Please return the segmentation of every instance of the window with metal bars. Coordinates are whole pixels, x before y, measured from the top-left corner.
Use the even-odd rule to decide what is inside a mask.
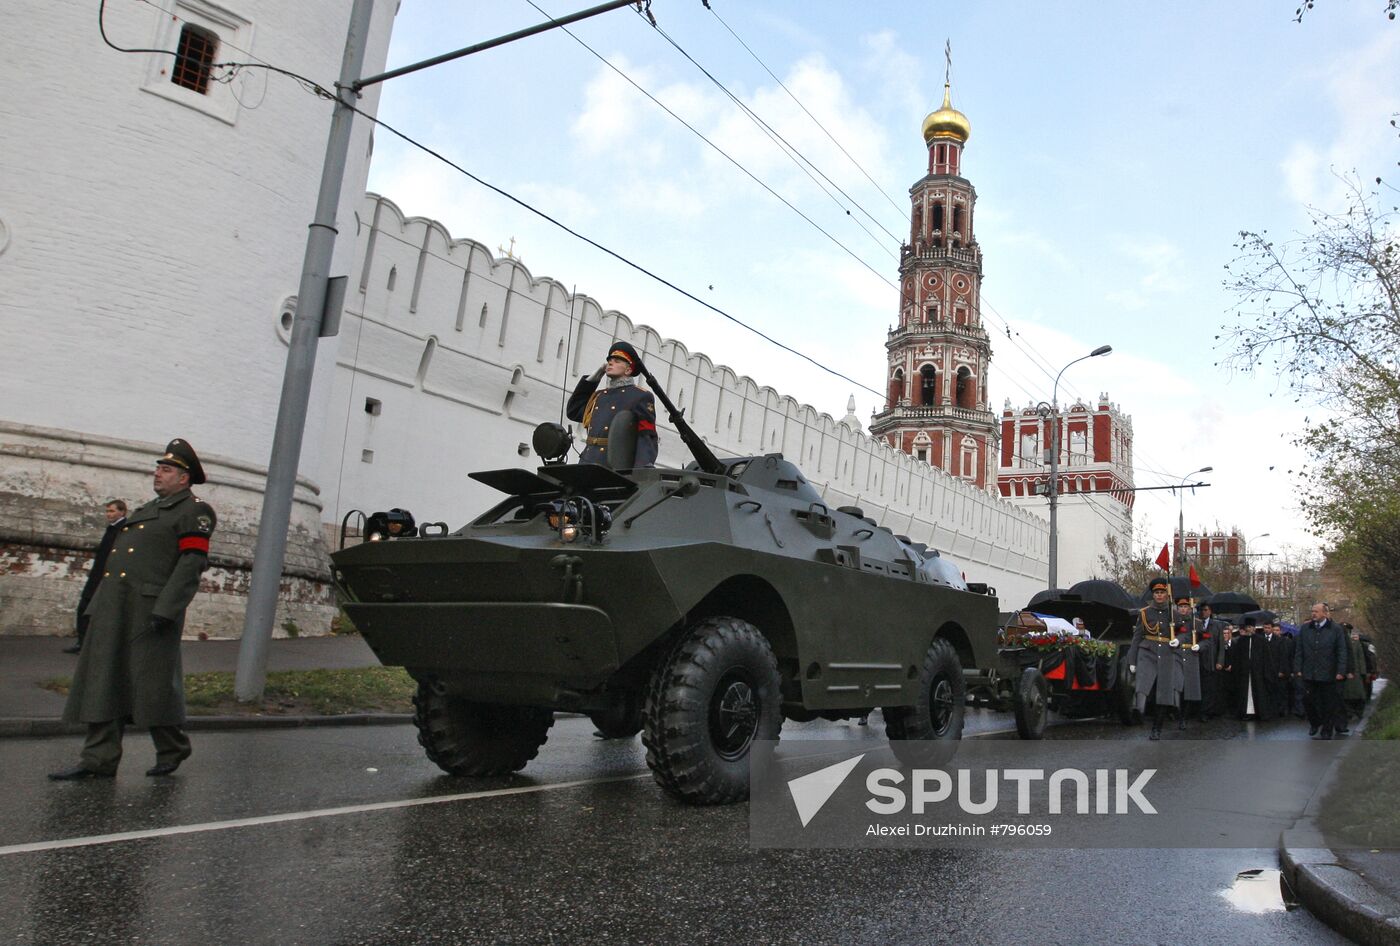
[[[209,31],[189,24],[182,26],[170,79],[173,83],[201,94],[207,94],[211,73],[211,67],[215,60],[219,42],[218,37]]]

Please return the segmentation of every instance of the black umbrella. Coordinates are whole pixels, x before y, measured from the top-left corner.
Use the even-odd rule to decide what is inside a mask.
[[[1258,602],[1248,595],[1240,592],[1221,592],[1209,596],[1202,603],[1210,606],[1215,613],[1220,615],[1239,614],[1260,609]]]
[[[1137,617],[1137,611],[1131,608],[1123,608],[1097,601],[1087,600],[1082,596],[1068,592],[1062,592],[1057,596],[1050,596],[1047,592],[1036,596],[1025,610],[1062,618],[1071,622],[1076,617],[1082,619],[1092,636],[1098,639],[1130,639]]]
[[[1255,625],[1271,624],[1277,622],[1278,618],[1277,613],[1264,609],[1260,609],[1247,612],[1239,615],[1234,619],[1236,623],[1242,626],[1248,621],[1252,620]]]
[[[1078,582],[1068,589],[1069,594],[1078,596],[1082,600],[1126,610],[1136,609],[1136,603],[1130,594],[1118,583],[1102,579],[1092,579]]]
[[[1065,593],[1065,589],[1051,588],[1036,593],[1027,604],[1025,610],[1036,610],[1038,606],[1043,602],[1056,599]]]
[[[1182,597],[1187,597],[1197,601],[1210,597],[1213,593],[1208,587],[1203,584],[1193,588],[1187,576],[1172,576],[1170,580],[1172,602]],[[1144,605],[1152,602],[1151,588],[1150,584],[1140,597],[1139,604]]]

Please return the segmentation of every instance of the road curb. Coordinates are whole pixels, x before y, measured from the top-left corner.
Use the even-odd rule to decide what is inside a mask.
[[[356,713],[324,716],[311,715],[291,716],[189,716],[184,727],[188,731],[224,731],[250,729],[288,729],[308,727],[333,727],[406,724],[412,721],[412,713]],[[0,718],[0,738],[47,737],[85,734],[86,724],[65,722],[55,718]]]
[[[1400,946],[1400,900],[1374,887],[1361,875],[1342,864],[1330,848],[1319,846],[1321,835],[1316,826],[1314,814],[1346,753],[1336,759],[1323,780],[1323,786],[1296,825],[1280,834],[1279,851],[1282,873],[1297,900],[1331,928],[1358,942]],[[1353,738],[1360,738],[1370,720],[1373,703],[1353,730]]]

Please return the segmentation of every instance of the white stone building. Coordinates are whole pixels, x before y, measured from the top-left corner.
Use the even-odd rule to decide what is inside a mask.
[[[0,382],[0,633],[68,632],[89,554],[101,533],[101,505],[112,496],[136,504],[150,498],[152,460],[171,437],[186,437],[201,455],[211,482],[198,490],[221,515],[203,590],[190,611],[189,630],[224,634],[239,627],[285,358],[275,327],[296,288],[329,128],[331,105],[289,78],[258,69],[228,70],[213,63],[265,61],[332,85],[338,75],[350,8],[345,0],[160,0],[108,0],[102,25],[116,47],[180,51],[119,53],[101,39],[97,3],[12,0],[0,5],[0,89],[0,289],[0,349],[7,356]],[[279,623],[324,628],[332,611],[315,472],[298,486]],[[358,122],[339,220],[351,222],[364,190],[370,150],[369,126]],[[382,69],[396,3],[377,3],[366,63]],[[300,461],[303,473],[320,469],[319,438],[310,436]],[[350,271],[354,242],[341,245],[337,271]],[[328,374],[334,361],[334,339],[322,352],[320,370]],[[310,428],[320,429],[323,413],[313,405]],[[373,111],[378,97],[371,90],[360,105]]]

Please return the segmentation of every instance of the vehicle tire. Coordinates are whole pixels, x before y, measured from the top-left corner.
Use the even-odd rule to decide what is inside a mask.
[[[642,700],[638,694],[627,694],[622,701],[610,707],[589,713],[589,718],[604,739],[628,739],[637,735],[642,730]]]
[[[944,639],[935,639],[928,649],[918,679],[919,688],[915,705],[883,708],[886,721],[886,735],[897,758],[906,765],[937,765],[951,758],[961,737],[964,719],[966,687],[960,662],[951,644]]]
[[[671,796],[691,804],[706,805],[737,802],[749,798],[749,756],[753,740],[777,740],[781,725],[781,679],[771,647],[758,629],[741,619],[711,616],[694,623],[653,673],[643,712],[643,738],[647,762],[658,785]]]
[[[1119,671],[1115,683],[1113,698],[1114,709],[1123,726],[1131,726],[1139,721],[1136,709],[1136,689],[1135,676],[1130,672],[1126,652],[1120,659]]]
[[[1049,695],[1048,684],[1043,675],[1037,668],[1031,667],[1024,670],[1013,691],[1013,706],[1017,731],[1020,738],[1028,740],[1038,740],[1043,738],[1047,720]]]
[[[418,730],[418,740],[429,759],[450,774],[460,776],[498,776],[518,771],[537,755],[553,723],[553,711],[543,708],[473,702],[450,694],[434,680],[421,680],[414,701],[414,723]]]

